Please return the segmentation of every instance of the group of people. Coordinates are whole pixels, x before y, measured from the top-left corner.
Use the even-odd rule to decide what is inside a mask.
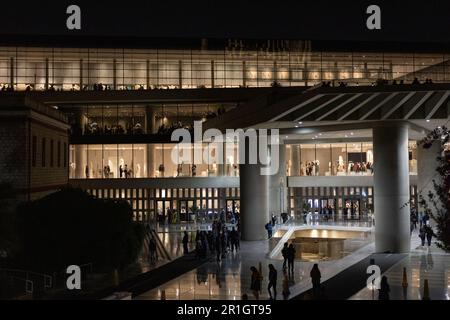
[[[254,265],[250,269],[251,273],[251,277],[250,288],[256,300],[259,300],[262,287],[262,282],[263,278],[261,270],[258,270]],[[269,296],[269,300],[276,300],[277,294],[277,287],[278,273],[276,269],[273,264],[268,264],[268,284],[267,289]],[[312,285],[312,292],[313,298],[320,298],[323,291],[321,284],[321,273],[318,267],[318,264],[314,264],[310,272],[310,274]],[[286,301],[290,294],[289,287],[288,276],[285,269],[283,269],[284,281],[283,279],[282,291],[283,297]],[[246,301],[249,297],[245,294],[243,294],[242,299]]]
[[[100,126],[95,122],[85,125],[84,130],[84,135],[122,135],[143,134],[144,132],[142,125],[139,123],[134,124],[136,125],[127,124],[125,129],[121,124],[115,125],[104,125],[104,127]],[[76,129],[72,129],[74,134],[76,134]]]
[[[217,220],[213,222],[211,231],[197,231],[195,239],[195,253],[196,257],[201,259],[206,258],[208,254],[216,254],[216,260],[219,262],[226,257],[227,253],[237,252],[240,248],[240,233],[238,229],[234,227],[229,230],[224,222]],[[189,254],[189,235],[187,231],[185,231],[182,241],[184,254]]]
[[[284,212],[279,215],[281,216],[277,216],[274,214],[272,214],[271,219],[265,226],[268,236],[268,239],[271,239],[273,235],[273,231],[275,227],[280,220],[284,224],[288,221],[289,217],[288,213]],[[239,219],[239,215],[237,215],[237,219]]]
[[[289,244],[286,241],[281,252],[283,259],[283,270],[287,270],[287,271],[289,275],[293,275],[294,273],[294,263],[296,252],[293,243]]]
[[[319,171],[320,167],[319,165],[319,161],[311,161],[306,163],[305,170],[306,176],[315,176],[319,175]]]
[[[129,167],[127,165],[126,163],[124,167],[121,164],[119,167],[119,177],[122,178],[130,178],[132,175],[132,170],[127,168]]]
[[[424,83],[422,84],[432,84],[433,82],[431,78],[426,78]],[[413,84],[421,84],[421,83],[417,77],[415,77],[412,83]]]
[[[424,247],[426,240],[428,247],[430,247],[434,233],[432,228],[430,225],[430,219],[431,215],[429,211],[421,212],[423,211],[418,212],[416,208],[412,207],[410,214],[410,230],[411,236],[413,231],[417,229],[419,223],[419,230],[418,235],[421,240],[421,246]]]

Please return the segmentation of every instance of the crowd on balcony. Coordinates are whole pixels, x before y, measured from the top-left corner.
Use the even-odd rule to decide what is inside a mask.
[[[111,125],[104,125],[103,127],[99,125],[95,122],[85,125],[84,132],[85,135],[122,135],[129,134],[127,135],[138,134],[143,134],[144,130],[141,124],[137,122],[134,126],[129,124],[124,128],[121,124],[109,126]]]

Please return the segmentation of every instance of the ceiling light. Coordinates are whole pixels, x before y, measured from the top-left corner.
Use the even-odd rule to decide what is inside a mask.
[[[430,122],[430,119],[427,119],[426,122]]]

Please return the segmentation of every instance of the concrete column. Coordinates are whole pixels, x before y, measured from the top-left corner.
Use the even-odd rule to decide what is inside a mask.
[[[418,196],[422,195],[425,200],[428,200],[428,195],[430,191],[435,194],[433,179],[439,184],[440,176],[436,170],[439,165],[437,158],[441,153],[441,145],[440,141],[435,141],[432,146],[428,149],[424,149],[422,145],[418,145],[417,150],[417,160],[418,182],[417,188]],[[433,205],[429,204],[429,208],[435,213]]]
[[[222,163],[217,164],[217,176],[219,177],[226,176],[226,143],[223,143],[223,152]]]
[[[375,240],[376,252],[388,252],[396,253],[409,252],[410,248],[410,212],[409,201],[410,197],[409,188],[408,151],[408,128],[405,122],[385,122],[373,128],[374,164],[374,187],[375,221]]]
[[[85,179],[86,177],[86,172],[85,174],[87,162],[87,149],[86,145],[75,145],[75,178],[78,179]]]
[[[219,188],[218,193],[219,191],[219,211],[220,213],[223,209],[226,213],[227,208],[226,205],[226,189],[224,188]]]
[[[291,145],[291,176],[300,176],[301,170],[301,166],[300,164],[301,160],[300,149],[300,145]]]
[[[271,149],[278,148],[279,156],[279,168],[278,173],[270,177],[269,196],[270,194],[269,205],[269,212],[271,216],[273,214],[278,215],[283,212],[287,212],[287,195],[286,160],[285,156],[286,152],[286,146],[283,144],[271,146]]]
[[[156,117],[154,109],[152,106],[147,106],[146,109],[146,133],[148,134],[152,134],[156,133],[157,128],[156,127]]]
[[[261,169],[263,167],[258,160],[258,164],[248,164],[249,146],[249,142],[240,142],[239,148],[245,148],[246,160],[244,164],[240,164],[240,206],[241,230],[242,239],[248,241],[254,241],[267,239],[267,232],[265,229],[265,225],[269,220],[269,194],[270,176],[266,175],[261,175]]]
[[[156,117],[154,109],[152,106],[147,106],[146,109],[146,122],[145,126],[147,135],[148,134],[155,134],[157,129],[156,128]],[[151,178],[154,177],[154,173],[155,167],[154,163],[155,149],[155,145],[153,144],[147,144],[147,167],[146,169],[147,177]]]
[[[113,59],[113,81],[112,88],[113,90],[117,90],[117,60],[115,59]],[[122,83],[123,86],[126,83]]]

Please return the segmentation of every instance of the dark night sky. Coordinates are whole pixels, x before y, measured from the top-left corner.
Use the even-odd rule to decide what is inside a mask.
[[[377,0],[370,1],[358,0],[327,1],[321,0],[305,1],[301,0],[245,1],[219,1],[215,0],[205,1],[186,0],[182,1],[164,0],[152,1],[100,1],[59,0],[55,1],[3,1],[0,11],[0,32],[4,35],[71,35],[94,36],[120,36],[186,38],[263,38],[328,40],[379,41],[450,42],[450,1],[442,0],[413,1]],[[82,30],[74,32],[66,29],[66,7],[71,4],[79,4],[82,9]],[[371,4],[378,4],[382,10],[382,30],[370,31],[366,29],[366,7]]]

